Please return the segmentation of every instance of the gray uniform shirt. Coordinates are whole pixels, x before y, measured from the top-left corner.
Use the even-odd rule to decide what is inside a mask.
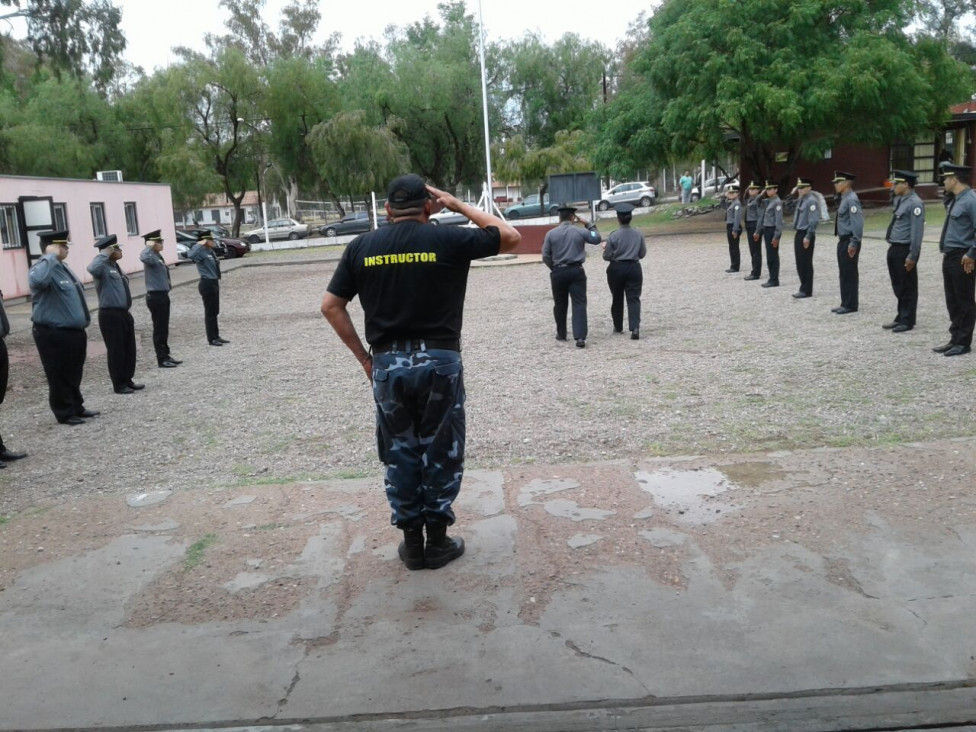
[[[575,226],[570,222],[562,222],[555,228],[546,233],[542,250],[542,260],[550,269],[571,264],[582,264],[586,260],[585,244],[599,244],[603,239],[593,223],[589,223],[585,230]]]
[[[117,262],[110,260],[109,254],[102,252],[97,255],[89,265],[87,269],[94,279],[96,292],[98,293],[99,307],[105,309],[130,309],[132,301],[127,277],[118,266]]]
[[[745,208],[745,219],[747,224],[752,223],[756,223],[760,220],[762,212],[762,204],[763,198],[759,195],[747,197],[744,204]]]
[[[810,192],[798,198],[793,218],[794,228],[798,231],[806,231],[809,236],[815,234],[820,215],[818,201]]]
[[[734,200],[730,200],[726,212],[726,224],[732,224],[733,228],[733,234],[737,236],[741,233],[742,225],[742,202],[737,198]]]
[[[842,197],[837,210],[837,235],[842,236],[851,236],[849,247],[859,248],[863,234],[863,214],[857,193],[849,189]]]
[[[773,239],[778,240],[781,238],[783,227],[783,207],[781,199],[777,196],[771,198],[767,197],[763,211],[763,216],[761,226],[763,228],[774,227]]]
[[[90,323],[90,315],[84,295],[83,287],[78,279],[64,263],[59,261],[56,254],[49,253],[42,256],[31,268],[29,274],[29,284],[32,300],[32,320],[35,324],[63,328],[86,328]]]
[[[193,246],[188,255],[191,260],[195,262],[199,274],[202,279],[207,279],[220,280],[219,266],[216,256],[211,249],[198,242]]]
[[[603,252],[603,259],[607,261],[638,261],[646,256],[646,245],[643,235],[638,231],[633,229],[628,225],[622,225],[619,229],[611,233],[608,237],[606,246]]]
[[[146,246],[140,254],[140,260],[144,266],[144,275],[147,292],[168,292],[171,288],[171,282],[169,270],[162,256],[151,247]]]
[[[925,219],[925,208],[920,197],[911,189],[906,195],[896,197],[893,203],[893,216],[888,241],[895,244],[909,244],[910,250],[907,259],[913,262],[917,262],[920,255]]]
[[[940,251],[944,252],[961,249],[967,250],[967,257],[976,258],[976,193],[970,187],[964,191],[955,197],[954,201],[947,213],[947,221],[940,245]]]

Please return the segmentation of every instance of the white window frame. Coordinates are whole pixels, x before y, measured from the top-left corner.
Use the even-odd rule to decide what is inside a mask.
[[[93,233],[95,238],[103,237],[107,235],[107,228],[105,214],[105,208],[104,203],[98,202],[92,202],[90,205]]]
[[[2,238],[2,249],[14,249],[23,248],[24,244],[21,240],[20,233],[20,229],[17,205],[12,203],[1,203],[0,208],[0,238]]]
[[[134,236],[139,235],[139,230],[137,208],[137,204],[134,202],[124,202],[124,208],[127,234]]]

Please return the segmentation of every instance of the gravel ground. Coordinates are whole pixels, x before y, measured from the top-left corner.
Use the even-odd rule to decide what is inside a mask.
[[[784,250],[780,289],[768,289],[723,271],[728,265],[723,233],[652,236],[646,260],[641,341],[611,333],[605,265],[593,249],[587,265],[590,333],[585,350],[555,340],[547,271],[541,264],[473,268],[469,281],[463,342],[468,396],[468,466],[491,467],[704,453],[725,454],[820,446],[876,445],[976,434],[976,355],[945,359],[929,349],[948,340],[938,253],[927,243],[921,260],[919,324],[914,331],[898,336],[880,328],[894,313],[882,241],[867,240],[861,262],[860,313],[836,317],[829,309],[839,304],[833,237],[824,237],[815,251],[815,297],[798,302],[789,296],[798,287],[791,247]],[[173,370],[155,369],[148,312],[140,299],[133,307],[140,351],[136,379],[147,384],[145,391],[127,397],[112,393],[97,324],[89,328],[89,354],[82,390],[89,408],[102,410],[102,417],[74,428],[57,425],[47,405],[46,383],[28,330],[10,336],[11,385],[0,413],[4,438],[11,448],[29,450],[31,457],[0,471],[0,516],[76,496],[160,489],[213,488],[347,477],[381,478],[382,470],[374,452],[372,398],[362,370],[319,315],[318,305],[335,263],[240,268],[223,279],[221,331],[233,343],[220,349],[207,346],[195,285],[174,290],[170,346],[185,363]],[[362,325],[358,303],[353,303],[354,320]]]

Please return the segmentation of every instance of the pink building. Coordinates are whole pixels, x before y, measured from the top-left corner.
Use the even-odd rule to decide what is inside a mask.
[[[173,207],[169,184],[134,183],[0,175],[0,286],[5,300],[29,295],[28,270],[41,254],[37,236],[42,231],[68,229],[72,243],[67,262],[74,273],[86,284],[92,280],[86,268],[96,254],[94,239],[106,234],[116,234],[124,255],[119,265],[128,273],[143,271],[139,255],[145,243],[139,234],[160,228],[165,241],[162,254],[169,264],[177,261]]]

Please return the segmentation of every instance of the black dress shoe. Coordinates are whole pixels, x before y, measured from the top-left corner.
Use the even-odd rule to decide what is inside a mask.
[[[564,335],[560,335],[556,334],[556,340],[559,341],[566,341],[568,336]]]
[[[0,453],[0,461],[6,462],[15,461],[27,457],[27,453],[19,452],[13,452],[5,448]]]
[[[954,344],[950,342],[941,346],[935,347],[932,350],[933,352],[938,353],[944,353],[952,348]]]
[[[640,339],[639,330],[634,329],[636,330],[631,331],[631,339],[634,340],[638,340]]]
[[[958,345],[954,345],[949,349],[945,351],[943,355],[947,357],[956,356],[965,354],[970,353],[971,349],[969,346]]]
[[[217,339],[216,339],[209,341],[209,345],[214,346],[222,346],[223,342]]]
[[[857,309],[850,309],[845,307],[841,307],[833,310],[834,314],[848,314],[857,312]]]
[[[760,279],[759,276],[751,274],[745,277],[744,276],[744,280],[749,281],[756,280]]]
[[[727,273],[735,273],[739,272],[739,269],[737,268],[730,268],[724,271]]]
[[[97,417],[101,412],[93,410],[83,409],[77,416],[85,419]]]
[[[903,324],[898,324],[890,330],[894,333],[901,333],[909,331],[914,327]]]
[[[170,357],[169,356],[166,360],[171,363],[175,365],[179,365],[183,363],[183,361]]]
[[[794,293],[791,297],[798,299],[802,299],[810,297],[811,296],[801,291],[800,292]]]
[[[230,343],[230,341],[221,337],[217,336],[219,337],[215,340],[219,340],[221,343],[226,344]]]
[[[618,328],[614,327],[613,330],[614,333],[619,334],[623,332],[623,328]]]
[[[778,287],[779,285],[778,281],[769,280],[761,285],[761,287],[766,288]]]
[[[85,424],[85,420],[79,417],[75,416],[70,416],[63,419],[58,419],[59,423],[64,424],[71,426]]]
[[[131,381],[126,385],[130,388],[137,391],[145,388],[145,384],[136,383]]]
[[[882,328],[887,330],[891,330],[895,328],[900,325],[897,321],[893,321],[889,323],[887,323],[882,325]]]
[[[173,368],[177,367],[177,363],[170,360],[167,360],[159,363],[159,368]]]
[[[579,348],[585,348],[585,340],[583,339],[579,339],[577,340],[576,341],[576,347]]]
[[[831,311],[833,313],[837,313],[843,308],[839,307],[834,307],[836,308],[832,308]]]
[[[126,385],[119,387],[114,390],[116,394],[126,395],[135,393],[135,390]]]

